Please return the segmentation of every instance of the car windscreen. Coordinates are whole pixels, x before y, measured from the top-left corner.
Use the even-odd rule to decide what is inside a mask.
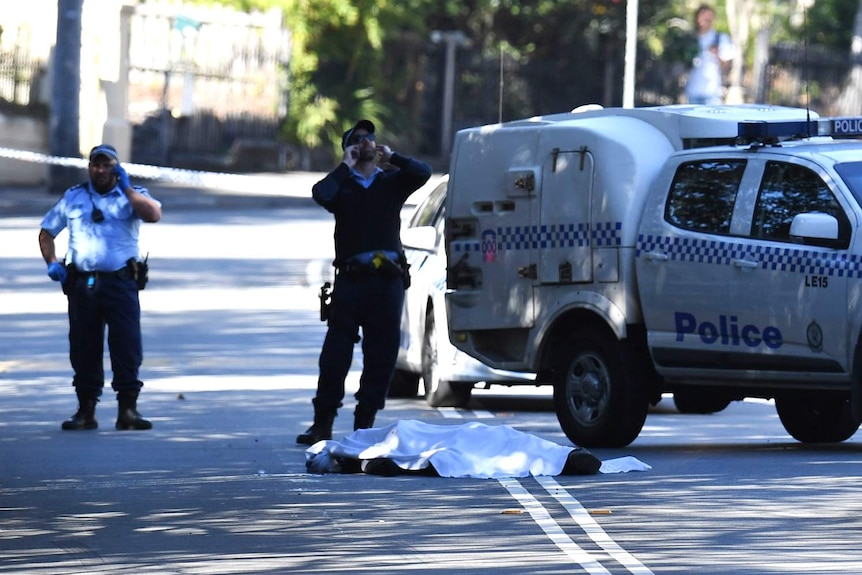
[[[434,226],[439,212],[442,208],[446,195],[447,183],[444,182],[434,189],[417,208],[410,222],[409,227]]]
[[[850,190],[857,202],[862,206],[862,162],[845,162],[835,164],[834,169],[840,176]]]

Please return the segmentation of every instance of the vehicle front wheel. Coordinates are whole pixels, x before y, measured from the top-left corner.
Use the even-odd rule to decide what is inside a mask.
[[[775,397],[777,413],[786,431],[797,440],[804,443],[826,443],[841,442],[851,437],[859,427],[860,422],[853,417],[849,400],[837,398],[817,398],[810,395],[791,394]]]
[[[631,360],[624,351],[624,343],[618,341],[610,335],[593,332],[589,335],[572,334],[559,349],[556,361],[554,385],[554,402],[557,415],[564,433],[575,445],[583,447],[623,447],[635,440],[644,425],[649,407],[645,386],[639,386],[631,374]]]
[[[453,382],[442,379],[442,375],[438,361],[438,338],[436,324],[434,319],[433,310],[429,310],[427,316],[422,351],[422,375],[424,382],[426,400],[430,407],[466,407],[469,403],[472,393],[472,384],[468,383]]]

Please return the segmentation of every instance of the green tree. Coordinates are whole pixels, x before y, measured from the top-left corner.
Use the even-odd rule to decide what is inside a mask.
[[[422,137],[423,89],[434,48],[430,41],[432,31],[462,31],[470,41],[470,49],[462,51],[457,81],[460,98],[457,105],[464,122],[496,120],[496,97],[488,91],[489,66],[505,58],[518,72],[512,78],[504,105],[506,119],[551,112],[591,102],[618,106],[621,102],[626,0],[405,0],[238,0],[222,2],[247,10],[281,7],[293,41],[287,78],[289,104],[284,137],[304,149],[337,148],[341,133],[356,119],[364,116],[379,123],[390,141],[414,149]],[[776,0],[714,0],[719,28],[733,32],[742,54],[751,60],[749,26],[769,28],[773,39],[789,38],[801,42],[803,36],[794,3]],[[639,67],[659,59],[685,59],[683,44],[674,41],[692,21],[694,10],[701,0],[639,0]],[[808,42],[847,48],[853,30],[845,24],[852,21],[859,0],[817,0],[807,13]],[[737,62],[739,79],[744,61]]]

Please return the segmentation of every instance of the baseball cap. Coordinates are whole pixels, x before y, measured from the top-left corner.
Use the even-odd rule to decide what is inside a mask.
[[[375,134],[375,128],[374,124],[370,120],[362,119],[357,122],[351,129],[347,131],[343,134],[342,143],[342,149],[346,149],[349,141],[353,133],[358,129],[362,129],[366,130],[370,134]]]
[[[105,144],[101,144],[93,148],[90,152],[89,156],[89,160],[92,161],[96,157],[102,155],[119,162],[118,154],[116,150],[113,146]]]

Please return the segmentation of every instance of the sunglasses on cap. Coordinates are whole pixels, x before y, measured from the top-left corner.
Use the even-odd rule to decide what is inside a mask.
[[[375,136],[372,132],[368,134],[357,134],[351,137],[350,144],[351,145],[361,144],[367,140],[373,142],[375,141]]]

